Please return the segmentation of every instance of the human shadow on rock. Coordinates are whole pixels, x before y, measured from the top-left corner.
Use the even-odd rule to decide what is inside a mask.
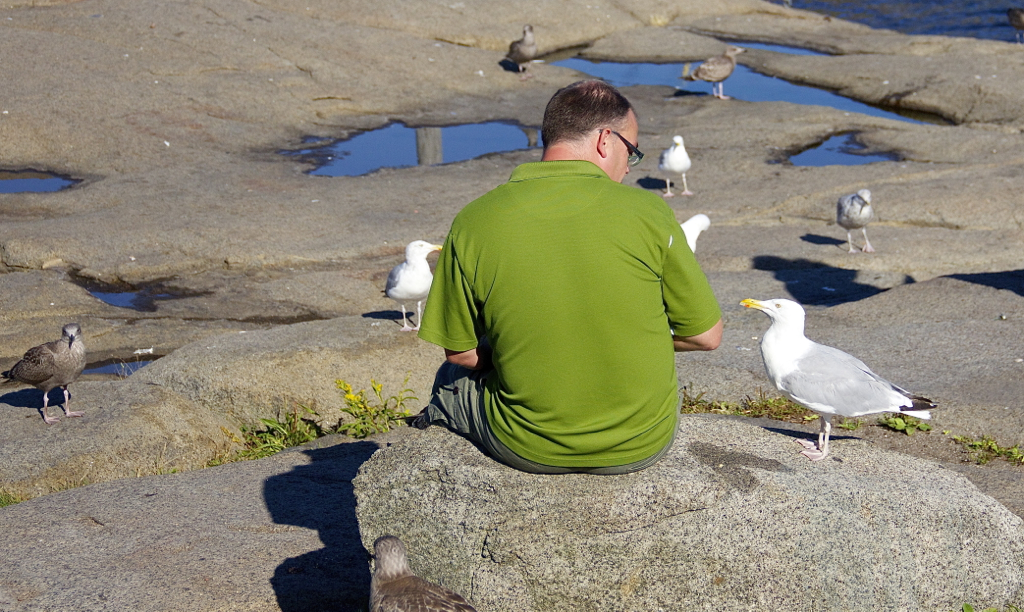
[[[1010,291],[1024,297],[1024,269],[999,272],[966,274],[951,274],[950,278],[987,286],[998,289],[1002,289]]]
[[[802,304],[831,306],[863,299],[880,293],[884,289],[856,282],[857,271],[838,268],[822,263],[800,258],[791,260],[775,256],[763,255],[754,257],[753,262],[754,269],[773,272],[775,278],[785,284],[786,290],[794,299]]]
[[[281,612],[340,611],[366,610],[369,596],[370,575],[368,565],[368,554],[362,545],[355,511],[356,503],[352,482],[359,468],[379,447],[375,443],[363,441],[337,444],[329,447],[298,450],[313,459],[310,464],[296,467],[289,472],[268,478],[264,484],[264,501],[275,523],[317,530],[324,547],[318,550],[283,560],[276,569],[271,581]]]

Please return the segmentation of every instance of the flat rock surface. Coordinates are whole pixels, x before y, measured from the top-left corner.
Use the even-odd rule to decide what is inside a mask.
[[[515,165],[541,157],[538,148],[494,154],[459,163],[391,169],[353,177],[309,177],[310,159],[286,154],[400,121],[413,128],[502,120],[537,127],[550,94],[584,75],[548,62],[532,64],[528,81],[498,65],[509,44],[529,21],[548,60],[581,52],[587,59],[686,63],[720,53],[726,43],[752,40],[818,50],[820,57],[750,50],[739,61],[763,74],[827,89],[888,109],[928,113],[934,123],[914,123],[786,102],[721,101],[662,85],[625,88],[640,116],[640,146],[648,156],[625,180],[641,189],[660,190],[657,153],[682,133],[694,164],[687,177],[695,196],[667,200],[681,221],[701,211],[713,220],[696,251],[723,307],[727,335],[720,350],[677,358],[680,382],[710,399],[735,401],[769,388],[756,346],[768,319],[738,306],[742,298],[792,297],[808,306],[808,336],[860,357],[882,376],[939,402],[932,432],[905,437],[870,423],[840,435],[953,466],[1018,515],[1024,513],[1024,469],[999,461],[974,466],[952,436],[992,436],[1003,447],[1024,442],[1024,328],[1024,223],[1019,202],[1024,153],[1020,47],[1006,42],[900,35],[756,0],[707,2],[654,0],[499,3],[302,1],[161,3],[156,0],[10,1],[0,8],[0,164],[5,170],[36,169],[83,180],[74,188],[54,193],[0,194],[0,370],[6,370],[30,347],[56,338],[67,321],[81,324],[91,365],[160,358],[131,377],[87,373],[70,389],[87,416],[46,427],[39,416],[40,393],[26,387],[0,388],[0,488],[31,496],[111,479],[195,469],[225,451],[240,428],[304,402],[319,409],[326,424],[341,418],[336,378],[366,389],[373,377],[394,394],[405,381],[423,399],[443,352],[399,331],[397,304],[380,295],[386,276],[411,239],[443,240],[452,218],[466,203],[507,179]],[[844,232],[834,224],[835,200],[864,187],[872,190],[878,219],[869,228],[875,254],[846,254]],[[891,154],[896,160],[855,166],[795,167],[786,159],[840,134],[852,134],[867,152]],[[48,609],[102,609],[101,590]],[[137,294],[135,308],[112,306],[95,296],[113,291]],[[46,517],[69,514],[69,491],[53,495]],[[19,529],[31,523],[20,505],[0,510],[0,518],[17,511]],[[211,596],[194,609],[235,609]],[[285,608],[266,590],[265,609]],[[815,425],[778,425],[810,432]]]

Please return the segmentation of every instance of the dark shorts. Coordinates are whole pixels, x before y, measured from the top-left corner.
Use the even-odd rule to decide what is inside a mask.
[[[632,473],[651,466],[661,459],[671,447],[675,437],[659,451],[650,457],[626,465],[603,467],[563,467],[543,465],[521,457],[509,449],[492,434],[484,409],[483,394],[485,381],[494,370],[475,371],[446,362],[438,370],[432,390],[430,403],[425,409],[430,423],[444,426],[474,442],[493,458],[520,471],[542,474],[582,473],[608,475]]]

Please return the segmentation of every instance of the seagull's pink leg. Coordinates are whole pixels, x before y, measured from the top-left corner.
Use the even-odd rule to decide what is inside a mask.
[[[48,416],[47,410],[48,406],[48,392],[44,392],[43,404],[42,411],[43,418],[45,423],[50,424],[58,423],[59,419],[57,418]]]
[[[863,252],[875,252],[875,251],[868,241],[866,234],[866,228],[862,228],[862,232],[864,237],[864,246],[862,249]]]
[[[828,454],[828,444],[831,427],[831,417],[826,418],[824,415],[820,415],[819,420],[820,424],[817,444],[807,440],[796,440],[806,449],[801,453],[813,461],[819,461],[825,458]]]
[[[670,179],[666,178],[665,181],[666,187],[666,191],[664,195],[663,193],[663,197],[674,197],[675,194],[672,193],[670,187]]]
[[[852,236],[851,232],[847,229],[848,237],[848,245],[849,247],[848,252],[851,253],[855,253],[859,251],[854,247],[854,246],[852,242]]]
[[[682,173],[682,179],[684,191],[679,194],[685,196],[691,196],[695,194],[688,189],[686,180],[685,173]]]
[[[404,303],[401,304],[403,319],[403,326],[400,331],[414,331],[414,327],[410,326],[407,320],[406,311]]]
[[[67,417],[80,417],[84,415],[84,412],[79,411],[73,412],[69,411],[70,394],[66,384],[63,389],[65,400],[63,407],[64,412]]]

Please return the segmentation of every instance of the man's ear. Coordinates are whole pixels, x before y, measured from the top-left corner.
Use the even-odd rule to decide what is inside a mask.
[[[610,155],[610,144],[611,130],[606,128],[606,129],[600,131],[598,137],[595,149],[600,158],[605,159]]]

